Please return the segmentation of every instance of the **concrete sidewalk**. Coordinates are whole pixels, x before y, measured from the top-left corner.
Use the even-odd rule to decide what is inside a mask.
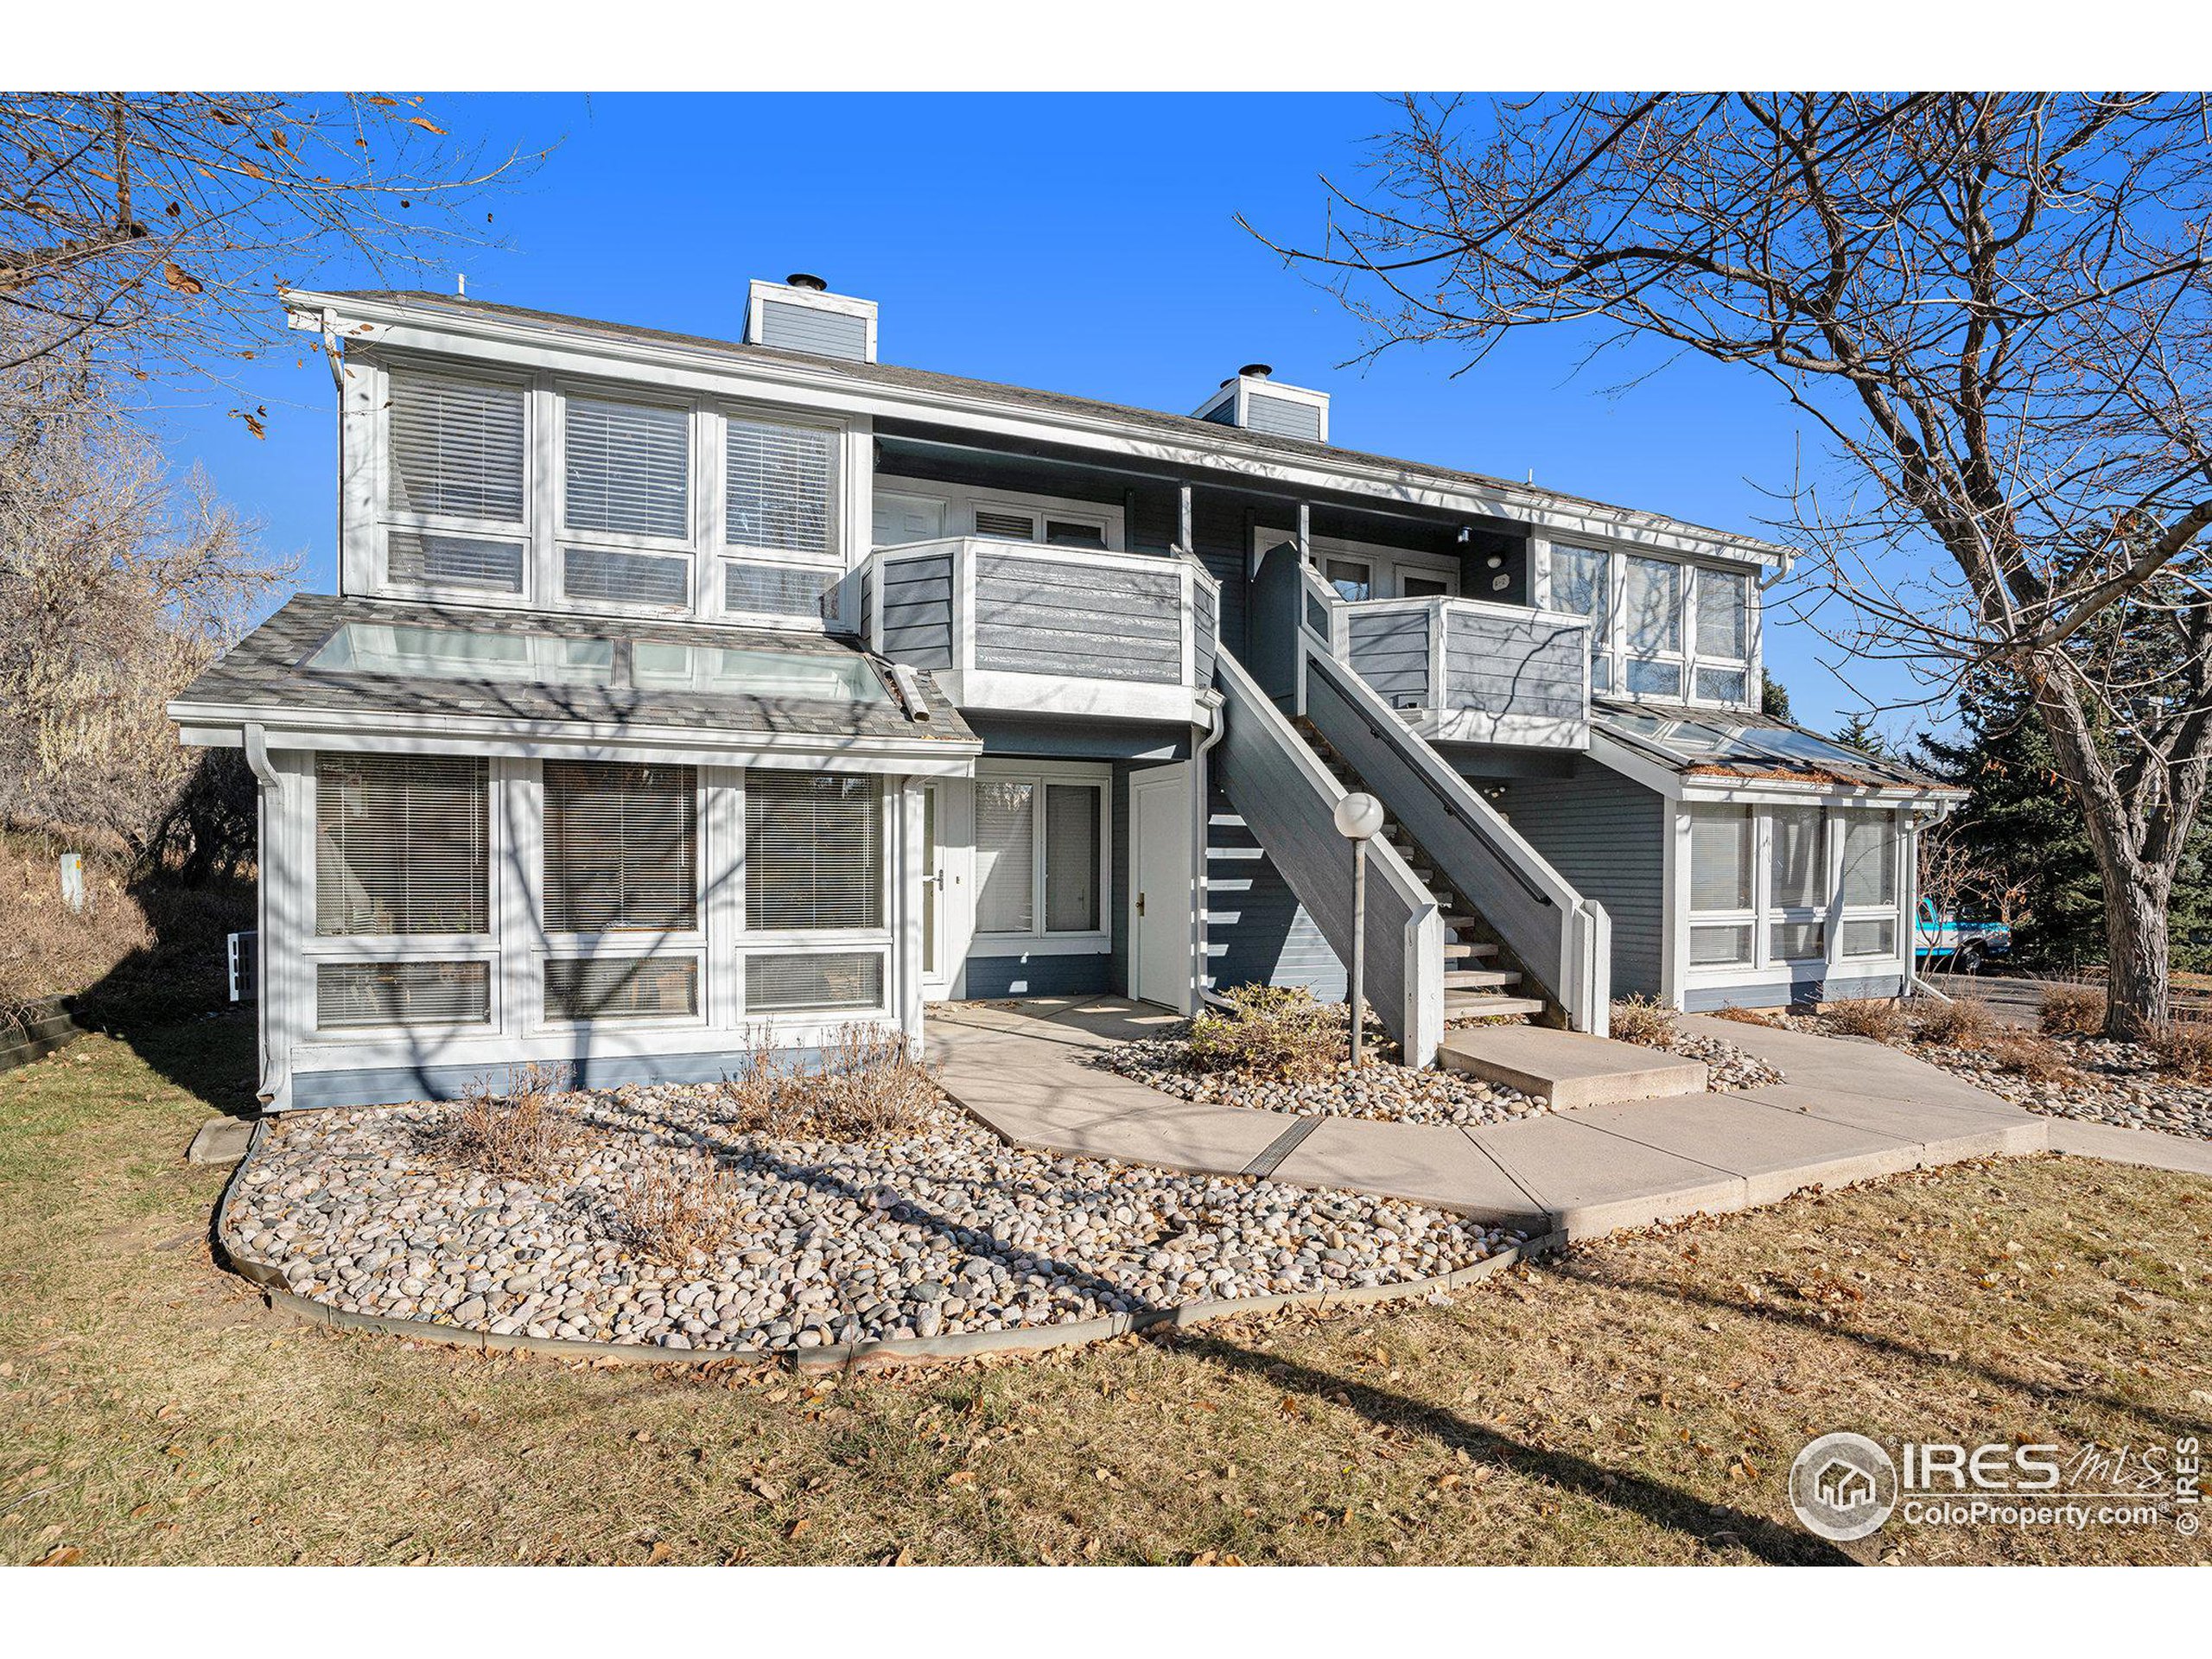
[[[1770,1203],[1808,1185],[1834,1185],[1916,1167],[2050,1147],[2212,1174],[2212,1145],[2140,1131],[2107,1130],[2034,1116],[1885,1046],[1690,1017],[1685,1027],[1724,1036],[1783,1069],[1787,1084],[1736,1094],[1702,1094],[1575,1109],[1474,1129],[1289,1115],[1179,1100],[1084,1061],[1111,1044],[1173,1028],[1173,1015],[1116,998],[949,1005],[931,1010],[927,1051],[948,1093],[1008,1141],[1064,1154],[1096,1155],[1203,1173],[1249,1174],[1403,1198],[1534,1232],[1563,1231],[1570,1237]]]

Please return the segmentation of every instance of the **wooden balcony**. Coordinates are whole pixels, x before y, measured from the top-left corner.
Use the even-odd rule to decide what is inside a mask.
[[[1206,719],[1198,698],[1213,682],[1218,609],[1218,584],[1192,561],[965,536],[878,549],[861,573],[863,624],[869,649],[893,661],[930,671],[950,701],[962,709],[1187,722]]]
[[[1587,617],[1472,600],[1439,598],[1344,601],[1308,573],[1305,621],[1309,630],[1326,639],[1332,656],[1354,669],[1421,735],[1431,741],[1586,750],[1589,739],[1591,626]]]

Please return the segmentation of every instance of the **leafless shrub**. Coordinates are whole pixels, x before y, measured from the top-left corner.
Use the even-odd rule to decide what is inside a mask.
[[[791,1139],[875,1140],[910,1134],[918,1128],[937,1090],[925,1065],[913,1055],[902,1032],[862,1022],[848,1022],[832,1033],[818,1060],[811,1063],[772,1046],[763,1031],[747,1033],[745,1066],[724,1080],[725,1120],[734,1129]]]
[[[2198,1020],[2176,1020],[2170,1023],[2150,1039],[2148,1044],[2161,1070],[2184,1081],[2200,1084],[2212,1082],[2212,1023]]]
[[[1985,1052],[1998,1070],[2034,1083],[2066,1084],[2078,1080],[2079,1074],[2066,1058],[2065,1052],[2049,1039],[2022,1032],[2006,1032],[1987,1043]]]
[[[1971,1048],[1984,1048],[2003,1028],[1985,1003],[1971,998],[1961,997],[1947,1001],[1930,997],[1915,1004],[1911,1017],[1914,1037],[1919,1041],[1936,1045]]]
[[[556,1103],[569,1084],[566,1070],[532,1064],[511,1070],[501,1090],[488,1080],[479,1080],[454,1107],[442,1129],[438,1144],[457,1162],[486,1173],[547,1181],[578,1139],[580,1127],[575,1117]]]
[[[1713,1017],[1733,1022],[1770,1027],[1776,1027],[1779,1023],[1772,1016],[1761,1011],[1730,1004],[1712,1011]]]
[[[717,1254],[728,1244],[737,1230],[742,1184],[710,1155],[690,1154],[652,1164],[612,1190],[607,1199],[607,1212],[615,1236],[635,1253],[677,1268]]]
[[[1306,988],[1246,985],[1224,993],[1228,1008],[1202,1012],[1189,1026],[1187,1055],[1194,1069],[1288,1081],[1309,1080],[1329,1075],[1347,1057],[1349,1026],[1338,1018],[1338,1011],[1319,1001]]]
[[[1905,1033],[1908,1021],[1903,1010],[1891,999],[1843,999],[1826,1004],[1821,1011],[1826,1022],[1834,1032],[1892,1043]]]
[[[2040,1007],[2040,1027],[2046,1036],[2090,1036],[2103,1031],[2107,1018],[2107,996],[2102,989],[2086,984],[2053,983],[2044,990]]]
[[[1677,1011],[1655,1000],[1639,995],[1616,1001],[1611,1006],[1610,1034],[1618,1040],[1655,1048],[1669,1048],[1677,1033]]]

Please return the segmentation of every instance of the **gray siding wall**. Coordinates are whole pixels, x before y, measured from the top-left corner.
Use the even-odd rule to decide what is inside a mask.
[[[1586,757],[1578,757],[1573,777],[1564,779],[1516,779],[1508,784],[1502,808],[1514,828],[1581,893],[1603,904],[1610,918],[1613,950],[1611,988],[1614,997],[1660,992],[1664,934],[1664,863],[1668,820],[1663,798]]]
[[[1173,684],[1182,680],[1179,578],[1171,567],[1156,573],[1071,566],[1006,554],[977,553],[976,561],[976,668]]]
[[[887,657],[919,668],[943,669],[951,666],[952,617],[951,563],[949,555],[899,562],[884,568],[883,652]]]
[[[864,317],[771,299],[762,302],[761,346],[856,361],[867,361],[867,322]]]
[[[1700,986],[1686,990],[1685,1005],[1689,1011],[1708,1011],[1727,1006],[1761,1007],[1849,999],[1891,998],[1903,995],[1902,976],[1894,973],[1885,975],[1854,975],[1840,971],[1830,978],[1815,968],[1808,976],[1794,979],[1789,985]]]
[[[1308,913],[1225,795],[1217,786],[1210,791],[1207,851],[1207,988],[1219,991],[1250,983],[1306,986],[1324,1000],[1340,1001],[1347,991],[1345,969]]]
[[[1365,679],[1385,701],[1395,707],[1430,707],[1428,626],[1432,613],[1426,609],[1367,614],[1352,613],[1348,626],[1351,666]]]
[[[1037,955],[1000,957],[968,957],[965,982],[968,997],[975,999],[1012,997],[1105,995],[1113,990],[1111,959],[1104,954],[1085,955]]]
[[[1246,394],[1246,426],[1249,429],[1274,435],[1318,442],[1321,438],[1321,410],[1309,404],[1252,391]]]
[[[1587,720],[1584,691],[1585,629],[1452,608],[1446,610],[1446,670],[1447,707],[1575,721]]]

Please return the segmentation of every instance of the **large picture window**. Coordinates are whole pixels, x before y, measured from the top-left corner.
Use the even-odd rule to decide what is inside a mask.
[[[1592,691],[1668,701],[1743,706],[1754,699],[1757,645],[1756,589],[1749,573],[1637,554],[1554,543],[1548,553],[1548,608],[1591,619]]]
[[[482,758],[321,754],[316,758],[316,850],[315,932],[326,936],[485,933],[488,926],[488,767]]]
[[[747,773],[747,927],[754,931],[875,929],[884,925],[885,854],[881,782],[872,777],[755,769]]]
[[[690,766],[548,761],[543,767],[543,895],[546,929],[553,932],[592,933],[631,931],[678,931],[696,928],[697,918],[697,791],[696,770]]]
[[[524,521],[525,497],[525,393],[520,386],[480,383],[411,371],[394,371],[387,381],[387,508],[396,514],[513,524]]]

